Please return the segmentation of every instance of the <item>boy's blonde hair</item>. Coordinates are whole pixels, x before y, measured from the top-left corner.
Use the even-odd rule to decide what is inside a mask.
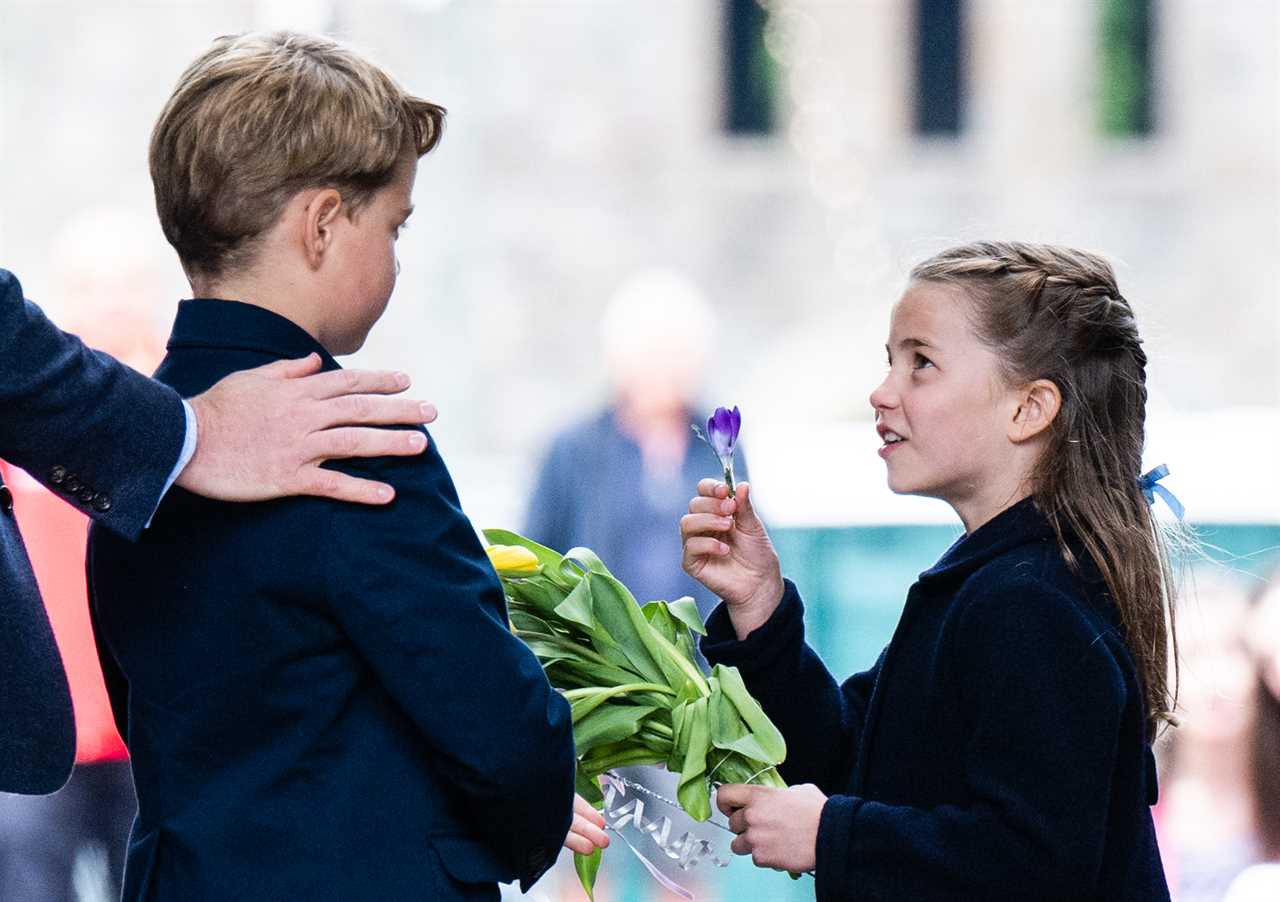
[[[251,263],[257,238],[277,220],[288,199],[304,188],[326,186],[339,189],[350,216],[393,179],[397,163],[408,151],[422,157],[438,143],[443,129],[445,108],[406,93],[386,72],[349,49],[325,37],[286,32],[222,36],[185,70],[152,131],[149,160],[160,223],[188,273],[217,277]]]

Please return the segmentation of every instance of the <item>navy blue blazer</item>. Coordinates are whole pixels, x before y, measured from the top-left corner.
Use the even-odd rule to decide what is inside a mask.
[[[317,498],[292,498],[256,504],[228,504],[171,489],[141,540],[130,544],[97,528],[91,530],[88,566],[91,606],[110,697],[131,755],[139,807],[128,851],[124,900],[336,900],[497,900],[497,882],[520,879],[528,886],[554,861],[570,824],[575,761],[569,705],[549,685],[534,655],[509,632],[503,593],[433,441],[423,456],[341,462],[337,470],[394,484],[397,498],[389,507],[358,506]],[[318,351],[329,371],[339,366],[300,326],[261,308],[231,301],[191,300],[181,303],[166,357],[156,375],[184,395],[196,394],[232,371]]]
[[[816,892],[818,900],[1165,900],[1169,898],[1150,811],[1157,793],[1154,759],[1147,741],[1144,696],[1113,605],[1091,563],[1083,579],[1068,570],[1047,522],[1028,498],[959,541],[911,587],[895,635],[873,668],[838,684],[804,640],[803,605],[791,582],[771,619],[738,642],[723,606],[713,614],[703,648],[708,660],[741,667],[746,684],[786,737],[789,755],[780,772],[791,783],[814,783],[830,796],[822,814],[817,841]]]
[[[186,421],[178,394],[82,344],[78,339],[59,330],[24,296],[17,278],[0,268],[0,458],[22,468],[95,520],[127,537],[137,537],[153,511],[182,448]],[[38,794],[54,791],[65,782],[74,761],[75,733],[67,682],[14,515],[12,492],[0,482],[0,791]]]

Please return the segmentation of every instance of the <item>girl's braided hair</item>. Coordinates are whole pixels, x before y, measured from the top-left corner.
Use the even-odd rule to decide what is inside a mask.
[[[1032,475],[1034,501],[1052,525],[1067,564],[1078,572],[1080,565],[1066,538],[1075,534],[1101,574],[1116,605],[1144,690],[1150,737],[1155,735],[1162,722],[1175,723],[1176,671],[1171,681],[1168,666],[1171,655],[1176,662],[1176,635],[1173,628],[1174,585],[1166,542],[1139,484],[1145,433],[1147,359],[1130,304],[1120,293],[1111,264],[1096,254],[1070,248],[1015,242],[982,241],[948,249],[915,266],[911,279],[957,285],[973,300],[972,324],[979,338],[1000,354],[1005,381],[1014,386],[1045,378],[1057,385],[1063,401],[1051,428],[1049,442]]]

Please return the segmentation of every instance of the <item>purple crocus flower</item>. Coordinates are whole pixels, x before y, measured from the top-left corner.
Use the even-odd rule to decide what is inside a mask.
[[[733,473],[734,453],[739,434],[742,417],[736,405],[732,410],[721,407],[716,408],[712,416],[708,419],[705,433],[696,424],[692,427],[694,432],[711,447],[719,460],[723,470],[730,497],[735,497]]]

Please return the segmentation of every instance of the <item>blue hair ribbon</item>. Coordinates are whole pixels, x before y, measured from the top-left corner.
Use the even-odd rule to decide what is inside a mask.
[[[1139,478],[1139,484],[1144,496],[1149,504],[1154,505],[1156,494],[1162,499],[1179,520],[1184,519],[1185,509],[1183,505],[1170,490],[1159,484],[1159,481],[1169,474],[1169,467],[1165,464],[1161,464]]]

